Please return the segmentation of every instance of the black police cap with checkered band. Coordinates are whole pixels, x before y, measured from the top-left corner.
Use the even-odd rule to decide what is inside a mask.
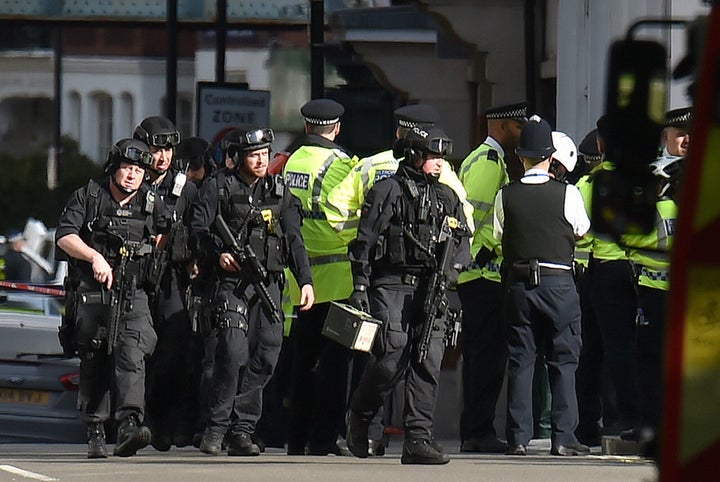
[[[319,125],[331,125],[337,123],[344,112],[344,107],[337,102],[330,99],[315,99],[308,102],[301,107],[300,111],[306,122],[310,124]]]
[[[673,127],[683,129],[687,129],[692,119],[692,107],[685,107],[671,110],[666,113],[666,118],[665,127]]]
[[[401,127],[412,128],[419,125],[430,126],[434,125],[439,116],[438,112],[431,106],[424,104],[414,104],[401,107],[394,111],[394,115],[398,125]]]
[[[519,103],[497,106],[489,108],[485,113],[487,119],[514,119],[523,122],[527,122],[527,102],[524,101]]]

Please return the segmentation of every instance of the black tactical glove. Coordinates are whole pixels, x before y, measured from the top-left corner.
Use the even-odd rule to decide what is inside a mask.
[[[355,285],[355,289],[348,300],[348,303],[353,307],[357,309],[366,313],[369,313],[369,302],[367,292],[367,287],[364,285]]]
[[[484,246],[478,251],[475,257],[475,261],[479,267],[484,267],[487,262],[496,257],[495,253],[491,250]]]

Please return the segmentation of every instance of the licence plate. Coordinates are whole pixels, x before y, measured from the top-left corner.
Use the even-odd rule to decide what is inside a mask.
[[[0,403],[10,403],[19,404],[40,405],[45,406],[49,405],[49,392],[33,390],[17,389],[0,388]]]

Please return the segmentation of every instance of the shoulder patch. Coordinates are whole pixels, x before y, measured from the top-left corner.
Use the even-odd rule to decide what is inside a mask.
[[[499,158],[499,154],[496,150],[492,149],[490,149],[487,154],[487,159],[496,162],[498,162]]]

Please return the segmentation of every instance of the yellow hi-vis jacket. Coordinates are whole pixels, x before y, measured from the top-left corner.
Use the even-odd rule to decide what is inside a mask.
[[[471,254],[474,258],[483,246],[499,255],[484,266],[478,266],[476,262],[471,263],[471,269],[461,274],[459,278],[459,284],[482,277],[492,281],[500,282],[501,242],[493,236],[493,217],[495,196],[500,189],[509,182],[506,166],[503,156],[487,140],[466,157],[460,167],[458,176],[467,193],[467,201],[473,206],[473,218],[475,229],[471,247]]]
[[[585,236],[592,239],[592,244],[591,249],[593,258],[599,260],[627,260],[628,258],[624,248],[619,245],[610,235],[601,233],[593,232],[591,227],[592,236]],[[597,173],[603,170],[615,170],[615,166],[612,162],[604,160],[587,175],[582,177],[577,184],[578,189],[580,190],[588,213],[592,222],[592,195],[594,178]],[[583,244],[588,244],[586,239]]]
[[[387,150],[366,158],[361,159],[357,164],[348,174],[345,179],[333,188],[328,195],[324,208],[329,223],[348,243],[356,238],[361,208],[367,193],[377,181],[394,175],[397,170],[400,161],[393,156],[392,150]],[[463,205],[463,209],[472,233],[472,207],[467,201],[467,196],[464,188],[449,163],[445,163],[438,180],[452,189],[457,195]]]
[[[323,207],[327,195],[334,186],[343,180],[357,162],[357,158],[349,156],[338,148],[331,148],[313,145],[299,147],[289,158],[284,169],[284,176],[287,188],[300,199],[304,215],[302,230],[304,241],[311,265],[316,303],[347,299],[353,289],[347,242],[329,225]],[[299,304],[299,291],[295,285],[290,291],[294,305]]]
[[[667,291],[669,287],[670,263],[669,257],[673,239],[678,208],[676,203],[672,199],[662,198],[656,204],[656,225],[651,233],[640,235],[625,235],[622,239],[629,248],[628,253],[630,259],[639,269],[638,285]]]

